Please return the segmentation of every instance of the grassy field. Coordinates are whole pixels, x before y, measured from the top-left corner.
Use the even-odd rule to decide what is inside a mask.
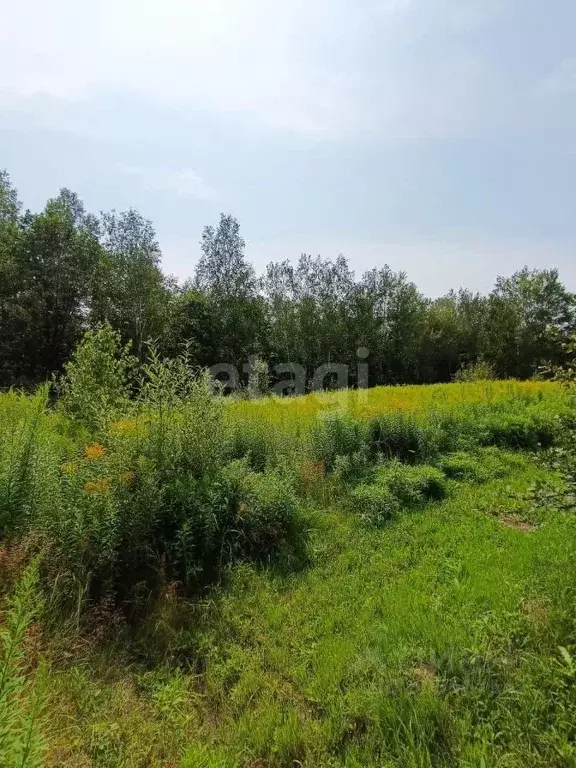
[[[216,768],[430,766],[576,766],[575,514],[570,505],[556,503],[566,481],[542,460],[561,436],[558,416],[570,413],[570,400],[559,386],[537,382],[481,382],[469,384],[392,388],[241,402],[214,401],[199,387],[183,396],[152,396],[90,430],[67,414],[47,408],[42,394],[32,398],[10,394],[0,397],[0,519],[3,541],[0,566],[5,604],[0,681],[0,764],[15,765]]]

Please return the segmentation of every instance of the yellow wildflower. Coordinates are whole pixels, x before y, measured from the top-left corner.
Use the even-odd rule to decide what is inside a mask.
[[[103,457],[106,453],[106,449],[100,443],[94,442],[85,448],[85,458],[90,459],[99,459]]]
[[[71,474],[75,472],[76,470],[76,464],[73,462],[68,462],[64,464],[61,467],[62,472],[66,473],[67,474]]]
[[[134,430],[136,428],[137,424],[135,420],[126,419],[122,419],[111,424],[110,429],[114,432],[122,432]]]
[[[99,479],[95,481],[89,481],[85,483],[83,489],[86,493],[101,494],[106,494],[110,489],[110,483],[109,479],[104,477]]]

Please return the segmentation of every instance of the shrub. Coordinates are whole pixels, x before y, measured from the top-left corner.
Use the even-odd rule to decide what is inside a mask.
[[[438,468],[424,465],[414,466],[407,466],[395,461],[379,468],[377,475],[377,484],[388,489],[401,503],[408,506],[420,504],[430,500],[440,500],[446,495],[446,481],[444,475]]]
[[[367,448],[361,450],[346,456],[340,455],[336,457],[334,465],[334,475],[340,480],[345,483],[349,483],[359,481],[371,472],[371,467],[369,454]]]
[[[480,444],[531,450],[550,447],[553,443],[557,429],[554,419],[532,412],[527,409],[522,412],[499,409],[480,416],[478,424],[478,430],[480,434]]]
[[[205,583],[215,577],[223,566],[244,559],[262,562],[271,560],[284,550],[301,551],[305,539],[303,522],[294,496],[286,481],[272,474],[260,474],[251,471],[245,462],[237,461],[225,466],[211,484],[181,478],[171,483],[165,497],[166,514],[157,529],[162,532],[158,542],[170,568],[169,577],[181,580],[190,587]]]
[[[247,461],[229,463],[227,432],[221,399],[212,396],[209,378],[193,374],[185,358],[164,362],[152,350],[138,396],[124,419],[101,419],[98,440],[86,440],[71,453],[68,438],[58,436],[59,417],[45,409],[46,392],[34,399],[11,395],[4,398],[0,421],[0,516],[3,535],[22,537],[34,530],[36,544],[47,551],[41,574],[51,592],[52,607],[80,615],[88,601],[112,598],[130,605],[140,605],[167,577],[193,590],[218,577],[221,567],[236,559],[268,560],[284,549],[299,550],[304,539],[302,520],[288,480],[273,474],[256,474],[248,463],[263,465],[267,454],[261,441],[241,447]]]
[[[298,548],[303,540],[303,522],[296,499],[287,481],[273,474],[262,474],[251,472],[243,474],[235,468],[227,468],[224,475],[233,493],[230,495],[234,504],[233,514],[234,530],[231,552],[240,557],[249,557],[258,561],[265,561],[276,555],[284,548]]]
[[[429,442],[438,454],[462,451],[467,452],[472,451],[479,446],[494,446],[533,450],[548,447],[553,444],[558,429],[557,418],[557,411],[544,409],[540,406],[529,403],[520,402],[516,399],[478,405],[474,404],[462,405],[456,411],[440,414],[432,419]]]
[[[60,396],[59,406],[68,414],[91,430],[96,430],[107,422],[112,421],[127,406],[137,359],[129,354],[129,345],[122,347],[120,334],[108,325],[104,325],[96,330],[87,331],[69,363],[65,367],[65,372],[59,386]]]
[[[54,504],[54,497],[58,490],[58,467],[64,457],[72,448],[70,441],[56,431],[58,418],[47,411],[48,388],[43,386],[32,398],[13,392],[3,396],[0,412],[0,538],[22,534],[42,510],[51,511]]]
[[[232,429],[232,433],[228,441],[226,448],[226,456],[231,460],[240,460],[245,459],[253,470],[259,472],[263,472],[266,468],[269,451],[266,436],[263,432],[253,427],[253,425],[248,424],[246,425],[239,425]]]
[[[338,456],[350,456],[361,451],[366,446],[366,431],[365,424],[360,420],[346,414],[326,413],[328,414],[320,414],[319,419],[312,429],[311,436],[312,451],[315,459],[324,463],[327,471],[333,471]]]
[[[446,476],[455,480],[480,483],[487,481],[491,474],[484,468],[478,458],[468,453],[462,452],[455,452],[441,459],[438,464],[439,468],[443,471]]]
[[[473,363],[463,364],[453,377],[453,382],[465,383],[488,380],[493,380],[497,378],[494,366],[490,363],[484,360],[479,360]]]
[[[396,496],[385,485],[371,484],[362,484],[357,487],[351,492],[350,497],[352,511],[358,515],[364,523],[377,527],[381,526],[393,518],[400,511],[400,504]]]
[[[263,397],[270,393],[270,379],[269,366],[267,362],[261,358],[257,357],[252,364],[249,376],[248,388],[251,397]]]
[[[375,416],[370,423],[370,442],[372,453],[376,455],[380,455],[388,459],[395,459],[408,463],[414,463],[426,455],[431,449],[430,439],[423,427],[418,424],[413,416],[400,413],[387,413]]]
[[[505,477],[522,466],[522,458],[515,452],[503,450],[494,446],[489,446],[478,449],[477,454],[482,467],[490,478],[501,478]]]
[[[430,454],[442,455],[453,452],[473,450],[478,443],[479,437],[478,417],[471,409],[463,405],[457,410],[434,415],[431,420],[430,427],[430,440],[435,449]]]

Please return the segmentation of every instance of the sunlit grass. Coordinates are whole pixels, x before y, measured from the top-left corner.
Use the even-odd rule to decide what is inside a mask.
[[[488,464],[506,475],[481,484],[453,484],[448,499],[412,511],[381,530],[367,528],[337,507],[315,511],[312,566],[287,578],[246,565],[234,569],[226,585],[197,608],[172,639],[184,668],[165,663],[151,670],[139,665],[128,670],[122,649],[105,662],[98,653],[85,655],[81,667],[54,672],[51,703],[53,737],[49,765],[177,765],[209,768],[315,766],[511,766],[515,768],[571,765],[576,755],[569,714],[576,711],[563,682],[566,672],[559,646],[570,641],[571,596],[576,588],[576,574],[571,566],[576,540],[576,517],[540,510],[533,534],[502,524],[507,516],[532,514],[521,496],[535,479],[553,481],[554,477],[520,456],[490,453]]]
[[[29,549],[42,551],[41,584],[48,608],[41,648],[22,642],[30,680],[39,654],[48,659],[46,694],[40,726],[48,766],[228,768],[427,768],[446,767],[559,768],[576,764],[576,637],[574,621],[576,518],[572,512],[532,503],[527,493],[535,482],[558,486],[561,478],[540,465],[536,455],[553,442],[570,401],[560,386],[543,382],[490,382],[378,389],[243,401],[214,400],[204,392],[168,408],[148,403],[107,421],[94,434],[47,406],[44,392],[34,397],[0,394],[0,574],[12,586]]]

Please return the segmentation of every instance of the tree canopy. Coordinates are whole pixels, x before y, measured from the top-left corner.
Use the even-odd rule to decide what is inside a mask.
[[[201,368],[223,363],[236,366],[247,382],[251,369],[246,363],[259,358],[275,365],[301,366],[308,381],[320,365],[349,365],[352,386],[359,359],[369,364],[369,385],[449,381],[461,368],[483,362],[500,377],[530,378],[542,363],[560,365],[565,354],[565,342],[576,329],[576,297],[562,283],[557,269],[523,269],[510,276],[497,276],[493,290],[485,296],[462,288],[440,298],[430,299],[402,272],[396,272],[385,264],[356,277],[344,255],[332,260],[304,253],[295,261],[271,262],[259,278],[249,261],[237,218],[223,213],[217,225],[206,226],[200,239],[201,255],[193,275],[182,285],[162,272],[161,252],[153,225],[135,210],[89,214],[76,194],[65,188],[38,213],[24,211],[8,174],[2,170],[0,180],[0,386],[32,385],[62,371],[86,331],[107,323],[141,361],[147,356],[147,342],[152,338],[163,355],[174,356],[186,348],[193,363]]]

